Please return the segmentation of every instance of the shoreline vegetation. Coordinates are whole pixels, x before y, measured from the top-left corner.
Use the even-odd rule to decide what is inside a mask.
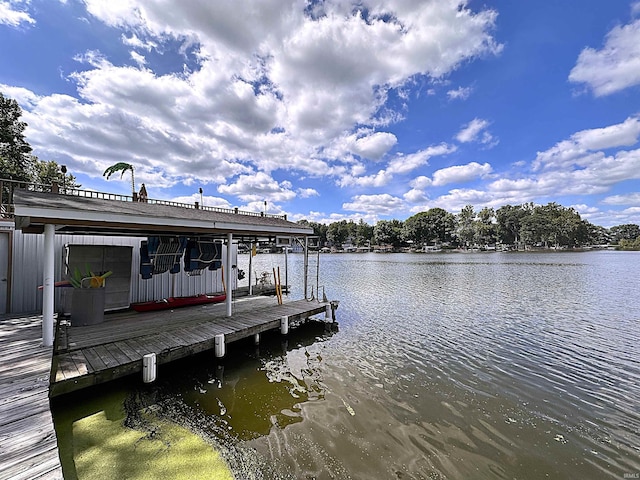
[[[608,248],[623,250],[640,250],[640,226],[636,224],[624,224],[607,228],[593,224],[583,219],[575,209],[552,202],[545,205],[529,203],[518,205],[505,205],[497,209],[485,207],[477,213],[472,205],[467,205],[456,215],[438,207],[418,213],[404,220],[380,220],[373,226],[360,219],[358,223],[344,220],[328,224],[299,220],[299,224],[313,228],[317,241],[316,247],[324,251],[342,251],[349,252],[372,251],[390,252],[411,251],[429,252],[440,251],[525,251],[584,250]]]

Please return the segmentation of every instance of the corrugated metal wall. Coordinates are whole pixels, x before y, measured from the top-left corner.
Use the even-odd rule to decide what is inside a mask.
[[[146,238],[138,237],[92,236],[78,235],[61,235],[55,234],[55,281],[63,280],[63,251],[66,244],[120,245],[133,246],[130,299],[131,303],[177,296],[184,296],[223,291],[221,269],[214,271],[205,270],[200,276],[188,276],[182,271],[177,274],[164,273],[147,280],[141,279],[139,272],[140,257],[139,250],[140,242]],[[16,229],[13,233],[12,265],[11,272],[11,297],[9,313],[19,313],[41,311],[42,305],[42,291],[37,288],[43,283],[44,235],[24,234]],[[56,312],[61,304],[61,289],[56,288]],[[237,246],[233,245],[233,262],[237,265]],[[223,262],[226,257],[226,247],[223,247]],[[237,280],[233,278],[233,288],[236,288]]]

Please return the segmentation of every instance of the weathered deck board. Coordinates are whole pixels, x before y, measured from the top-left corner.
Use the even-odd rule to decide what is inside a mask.
[[[58,347],[54,355],[50,395],[55,396],[142,371],[142,356],[154,352],[159,365],[214,348],[216,334],[224,334],[226,344],[279,326],[281,317],[287,315],[293,320],[312,316],[324,311],[327,304],[302,300],[277,305],[275,298],[261,297],[235,301],[233,316],[227,318],[225,304],[211,304],[170,310],[142,313],[131,311],[109,314],[102,324],[78,327],[61,327],[56,334],[65,337],[55,342]]]
[[[13,317],[2,316],[0,322],[0,479],[63,479],[59,458],[56,437],[49,405],[48,391],[51,366],[52,349],[41,346],[41,316]]]

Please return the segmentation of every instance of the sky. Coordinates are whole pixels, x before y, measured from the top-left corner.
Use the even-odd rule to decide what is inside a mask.
[[[26,138],[39,158],[64,164],[84,189],[131,194],[130,175],[103,177],[104,169],[120,161],[134,165],[137,186],[144,182],[150,198],[191,203],[202,200],[204,205],[288,215],[289,220],[307,219],[314,222],[400,220],[437,206],[456,214],[466,205],[482,207],[554,202],[576,209],[585,220],[607,227],[628,223],[640,224],[640,1],[601,0],[528,2],[508,0],[465,1],[429,0],[258,0],[0,0],[0,92],[21,104]]]

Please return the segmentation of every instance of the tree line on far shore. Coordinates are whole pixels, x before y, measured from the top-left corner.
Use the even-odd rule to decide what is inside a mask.
[[[300,224],[313,228],[321,246],[340,247],[347,242],[359,248],[374,245],[389,246],[395,250],[410,246],[417,248],[428,245],[448,248],[481,248],[498,244],[517,247],[576,248],[598,245],[616,245],[620,248],[640,250],[640,226],[633,224],[618,225],[608,229],[583,220],[575,209],[552,202],[544,205],[529,203],[518,205],[505,205],[496,210],[486,207],[477,212],[472,205],[467,205],[457,215],[437,207],[416,214],[404,220],[380,220],[373,227],[362,220],[358,222],[344,220],[327,224],[299,220]]]

